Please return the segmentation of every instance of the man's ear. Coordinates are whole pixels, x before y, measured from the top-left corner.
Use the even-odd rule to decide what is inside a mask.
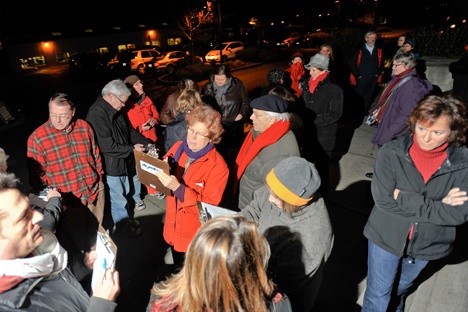
[[[277,117],[275,116],[270,116],[269,119],[269,124],[270,126],[277,122]]]

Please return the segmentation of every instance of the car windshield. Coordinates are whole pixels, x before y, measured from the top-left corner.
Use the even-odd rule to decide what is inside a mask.
[[[222,49],[224,50],[227,45],[228,44],[223,43],[221,44],[219,44],[214,47],[213,50],[218,50]]]

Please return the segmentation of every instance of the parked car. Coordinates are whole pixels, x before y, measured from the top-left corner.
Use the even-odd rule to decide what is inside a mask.
[[[291,47],[298,44],[303,36],[298,32],[292,32],[289,37],[277,43],[277,46],[282,47]]]
[[[217,45],[210,51],[206,54],[205,59],[206,62],[213,62],[213,61],[217,62],[222,61],[224,62],[228,60],[228,59],[232,59],[236,58],[236,52],[244,50],[244,45],[242,42],[238,41],[233,41],[229,42],[224,42],[219,45]],[[222,55],[220,58],[220,50],[222,50]]]
[[[114,55],[107,63],[107,69],[116,73],[124,75],[129,74],[131,71],[131,59],[134,55],[128,50],[124,50],[119,52],[114,54]]]
[[[154,49],[150,48],[148,49],[122,50],[116,54],[113,59],[108,62],[108,67],[112,70],[119,73],[130,72],[136,72],[143,75],[147,71],[147,67],[152,61],[163,57],[162,53]]]
[[[162,57],[158,58],[155,60],[149,61],[146,65],[149,71],[153,66],[153,70],[157,73],[164,73],[173,74],[177,67],[181,67],[189,64],[190,60],[190,56],[186,52],[180,51],[169,51],[162,53]],[[197,62],[203,62],[203,58],[199,56],[195,56],[194,61]]]
[[[87,52],[85,53],[80,53],[70,56],[68,62],[70,69],[76,70],[89,71],[94,71],[98,69],[98,62],[100,55],[99,53],[95,52]]]

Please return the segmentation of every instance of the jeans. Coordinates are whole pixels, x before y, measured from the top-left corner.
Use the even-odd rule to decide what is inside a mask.
[[[404,307],[404,298],[407,291],[413,282],[428,263],[426,260],[413,259],[408,257],[399,257],[382,249],[372,242],[368,240],[368,265],[367,284],[363,304],[362,312],[386,312],[392,298],[392,291],[394,287],[394,283],[397,282],[398,286],[396,294],[396,298],[399,302],[396,311],[403,311]]]
[[[106,176],[107,184],[109,188],[111,208],[111,212],[114,223],[115,224],[126,219],[129,220],[129,215],[127,209],[127,196],[129,193],[130,188],[129,183],[129,178],[126,176]]]
[[[138,174],[135,174],[133,177],[133,192],[132,197],[135,202],[135,203],[141,200],[141,183],[139,179]]]

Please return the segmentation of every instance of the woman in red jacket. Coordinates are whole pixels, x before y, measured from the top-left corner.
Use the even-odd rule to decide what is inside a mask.
[[[156,127],[160,119],[159,114],[153,102],[145,93],[143,89],[143,82],[135,75],[129,75],[124,81],[132,93],[127,102],[125,108],[131,126],[154,143],[158,140],[156,131]],[[135,210],[142,210],[146,208],[144,202],[139,195],[141,188],[140,181],[135,178],[134,179],[135,196],[133,196],[135,203]],[[147,192],[150,196],[154,196],[159,199],[164,199],[165,195],[151,187],[147,186]]]
[[[172,191],[172,195],[166,198],[166,215],[164,227],[164,238],[171,248],[173,258],[176,269],[181,267],[189,244],[200,226],[199,215],[196,202],[200,201],[215,205],[220,205],[229,175],[229,169],[223,157],[217,151],[214,145],[221,141],[223,130],[220,113],[208,105],[203,105],[195,108],[186,115],[187,126],[187,138],[183,141],[179,141],[172,146],[164,157],[171,166],[171,176],[161,171],[157,172],[157,176],[163,185]]]

